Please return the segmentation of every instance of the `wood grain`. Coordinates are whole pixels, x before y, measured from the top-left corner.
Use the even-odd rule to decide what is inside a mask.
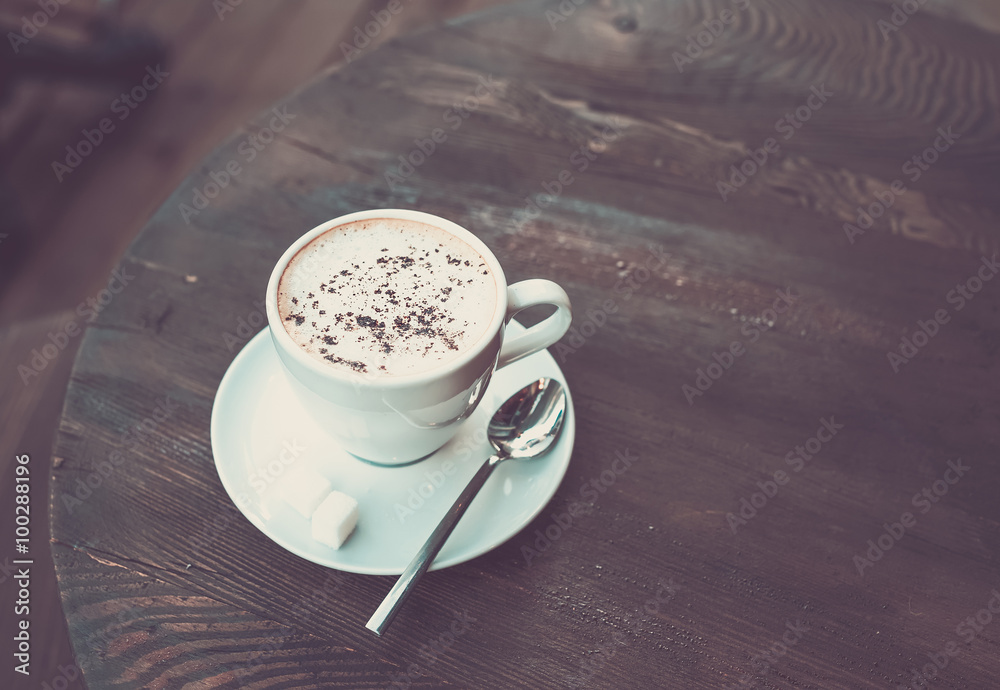
[[[996,249],[997,43],[966,25],[918,14],[886,42],[876,28],[885,6],[856,2],[811,6],[755,0],[703,55],[679,73],[672,55],[730,2],[588,3],[552,28],[557,3],[521,5],[395,41],[328,75],[282,104],[294,120],[210,205],[186,223],[178,209],[273,116],[265,113],[209,155],[158,211],[123,259],[134,280],[87,333],[75,366],[59,440],[52,506],[58,573],[75,642],[108,625],[116,600],[138,597],[139,582],[153,589],[141,622],[172,638],[114,636],[115,659],[99,658],[86,674],[92,687],[202,682],[213,666],[212,687],[237,687],[234,659],[272,631],[288,625],[303,635],[297,667],[324,676],[293,678],[276,654],[259,665],[260,686],[383,687],[412,663],[428,671],[420,682],[468,687],[778,687],[887,687],[903,684],[950,640],[961,644],[934,688],[989,687],[997,673],[997,629],[988,626],[966,643],[955,626],[987,605],[996,584],[998,558],[997,365],[999,286],[989,283],[959,311],[945,297]],[[593,334],[555,350],[576,401],[579,431],[570,470],[552,503],[526,530],[487,555],[427,577],[385,639],[372,638],[362,627],[392,579],[342,574],[335,601],[304,618],[291,612],[331,574],[264,540],[227,499],[213,466],[207,430],[215,388],[234,355],[222,337],[255,307],[274,261],[293,239],[324,219],[371,207],[419,208],[468,226],[495,251],[512,281],[542,275],[565,285],[575,305],[575,328]],[[960,136],[869,230],[849,243],[844,227],[949,125]],[[122,445],[121,434],[150,416],[165,397],[178,406],[72,514],[59,497]],[[638,458],[552,544],[525,561],[542,533],[626,452]],[[941,308],[950,320],[895,374],[885,355]],[[771,136],[780,144],[760,170],[723,202],[716,184]],[[853,559],[907,510],[918,523],[861,575]],[[690,405],[682,389],[736,340],[747,350]],[[958,457],[972,469],[924,514],[911,501]],[[402,183],[387,184],[386,175],[438,126],[448,139]],[[781,469],[790,481],[734,533],[726,519]],[[787,140],[774,127],[824,83],[834,94]],[[831,418],[844,427],[796,473],[786,459]],[[463,612],[476,621],[429,664],[421,654]],[[575,177],[535,218],[524,210],[564,168]],[[453,129],[446,115],[482,80],[492,87]],[[795,297],[787,311],[772,319],[766,312],[785,289]],[[770,662],[789,625],[808,629]],[[232,627],[202,628],[215,616],[232,619]],[[587,170],[576,168],[575,152],[590,152]]]

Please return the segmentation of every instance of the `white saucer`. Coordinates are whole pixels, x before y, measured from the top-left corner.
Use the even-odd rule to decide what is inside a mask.
[[[375,466],[348,454],[308,416],[292,393],[266,327],[245,346],[229,367],[219,387],[212,411],[211,438],[216,467],[227,493],[249,521],[280,546],[314,563],[349,572],[382,575],[399,575],[492,449],[485,437],[487,422],[499,405],[530,381],[546,375],[566,384],[561,371],[548,351],[539,352],[496,372],[478,408],[450,442],[427,459],[402,467]],[[561,436],[548,454],[535,460],[501,463],[479,493],[435,560],[432,570],[462,563],[495,548],[527,526],[549,502],[567,471],[575,436],[574,408],[567,386],[568,406]],[[280,499],[275,487],[298,464],[308,465],[330,480],[333,488],[354,497],[360,503],[357,530],[338,551],[311,539],[309,521]],[[278,460],[285,447],[302,447],[297,457],[286,451],[287,465]],[[524,329],[514,321],[507,326],[512,334]],[[445,475],[441,469],[450,460],[453,473]]]

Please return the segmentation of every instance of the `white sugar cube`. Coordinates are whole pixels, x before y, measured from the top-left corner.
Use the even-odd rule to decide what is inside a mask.
[[[317,508],[330,493],[332,488],[330,482],[316,471],[304,466],[299,466],[290,470],[280,481],[279,490],[280,496],[290,505],[307,519],[311,517]]]
[[[338,550],[355,528],[358,517],[358,503],[354,498],[338,491],[334,491],[329,494],[312,515],[311,531],[313,539]]]

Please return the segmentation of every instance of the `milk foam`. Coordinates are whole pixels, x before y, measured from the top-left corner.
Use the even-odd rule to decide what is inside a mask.
[[[344,371],[367,375],[402,375],[424,372],[458,357],[483,336],[495,313],[497,283],[484,258],[468,244],[439,228],[413,220],[373,219],[348,223],[323,233],[301,249],[289,263],[281,277],[278,290],[278,311],[286,331],[310,356]]]

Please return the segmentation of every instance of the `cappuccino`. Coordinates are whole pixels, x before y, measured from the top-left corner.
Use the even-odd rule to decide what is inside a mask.
[[[314,358],[346,373],[394,376],[420,373],[450,362],[475,344],[485,333],[493,319],[497,305],[497,282],[486,260],[470,245],[444,230],[422,222],[398,219],[378,218],[351,222],[328,230],[303,247],[286,266],[280,278],[277,299],[278,312],[284,328],[297,345]]]

